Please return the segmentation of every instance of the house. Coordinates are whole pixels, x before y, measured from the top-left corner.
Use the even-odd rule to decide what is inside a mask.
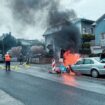
[[[74,19],[76,20],[72,20],[72,22],[79,30],[81,35],[84,34],[92,34],[93,36],[94,32],[94,27],[91,25],[95,22],[94,21],[85,19]],[[53,36],[53,35],[59,32],[60,30],[61,32],[62,27],[63,26],[59,24],[59,25],[52,27],[48,28],[44,34],[43,37],[44,35],[45,39],[46,50],[48,53],[49,49],[52,50],[53,49],[54,51],[55,47],[54,41]],[[61,50],[60,48],[59,50]]]
[[[44,36],[45,40],[45,47],[47,52],[53,51],[58,50],[58,53],[59,53],[60,48],[59,50],[58,48],[56,49],[56,48],[53,36],[55,35],[53,34],[55,34],[60,31],[61,31],[61,25],[54,25],[56,26],[49,27],[45,32],[43,36]],[[56,55],[60,56],[60,54],[59,54]],[[56,52],[57,52],[57,51],[56,51]]]
[[[44,33],[43,37],[44,35],[45,39],[46,44],[45,42],[46,47],[46,51],[48,52],[52,50],[53,50],[54,54],[58,59],[63,57],[62,54],[63,56],[64,52],[68,50],[69,48],[71,52],[74,51],[72,52],[77,52],[79,48],[80,36],[80,34],[78,28],[72,23],[68,21],[63,22],[65,23],[55,25],[47,29],[48,30]]]
[[[92,24],[92,25],[94,28],[95,39],[95,43],[92,47],[91,45],[91,53],[95,54],[99,54],[102,53],[105,48],[105,13],[104,15],[100,17],[97,21]]]
[[[102,16],[93,24],[95,28],[94,30],[95,36],[95,45],[101,46],[101,47],[105,48],[105,14]]]
[[[77,26],[80,31],[81,35],[84,34],[92,34],[93,36],[94,32],[94,27],[91,25],[95,22],[93,20],[83,19],[84,18],[80,18],[73,21],[73,23]]]
[[[36,40],[32,40],[22,39],[16,39],[21,42],[22,45],[27,46],[31,46],[35,41]]]

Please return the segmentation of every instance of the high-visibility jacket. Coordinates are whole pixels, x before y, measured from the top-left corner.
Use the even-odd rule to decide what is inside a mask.
[[[11,58],[9,54],[6,54],[5,57],[5,61],[11,61]]]

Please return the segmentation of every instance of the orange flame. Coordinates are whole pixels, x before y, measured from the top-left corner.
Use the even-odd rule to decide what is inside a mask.
[[[76,53],[70,53],[70,51],[66,51],[63,56],[64,56],[64,65],[66,66],[75,64],[80,57],[80,55]]]
[[[70,76],[66,74],[63,74],[62,76],[63,80],[63,83],[71,86],[77,86],[78,85],[76,81],[75,76],[70,75],[72,76]]]

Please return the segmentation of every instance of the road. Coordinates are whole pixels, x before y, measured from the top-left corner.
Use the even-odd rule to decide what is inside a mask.
[[[105,105],[105,91],[104,78],[103,80],[99,79],[100,80],[90,78],[83,76],[79,76],[63,74],[64,75],[49,74],[44,66],[39,65],[41,66],[34,65],[36,66],[31,65],[33,66],[19,66],[17,70],[13,69],[13,71],[9,72],[5,72],[4,70],[0,70],[0,88],[2,92],[0,92],[0,93],[5,94],[6,94],[5,101],[9,102],[8,103],[8,105],[17,105]],[[0,105],[7,105],[7,103],[6,103],[1,104],[0,102]],[[11,103],[10,99],[13,100],[15,100]],[[1,103],[1,99],[0,97],[0,101]],[[7,96],[8,94],[8,98]]]

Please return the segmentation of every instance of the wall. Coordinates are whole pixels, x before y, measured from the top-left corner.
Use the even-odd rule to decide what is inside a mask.
[[[76,23],[75,24],[78,29],[79,29],[80,33],[82,33],[81,21],[80,23],[80,21]]]
[[[93,34],[92,28],[93,30],[92,24],[87,22],[83,22],[81,23],[82,25],[81,31],[82,29],[81,33],[84,34]]]
[[[53,42],[52,35],[46,35],[45,37],[45,41],[46,51],[48,51],[48,50],[47,46],[53,44]]]
[[[105,19],[102,20],[98,23],[96,24],[95,31],[95,43],[96,45],[100,45],[101,44],[100,40],[102,33],[105,33]]]

